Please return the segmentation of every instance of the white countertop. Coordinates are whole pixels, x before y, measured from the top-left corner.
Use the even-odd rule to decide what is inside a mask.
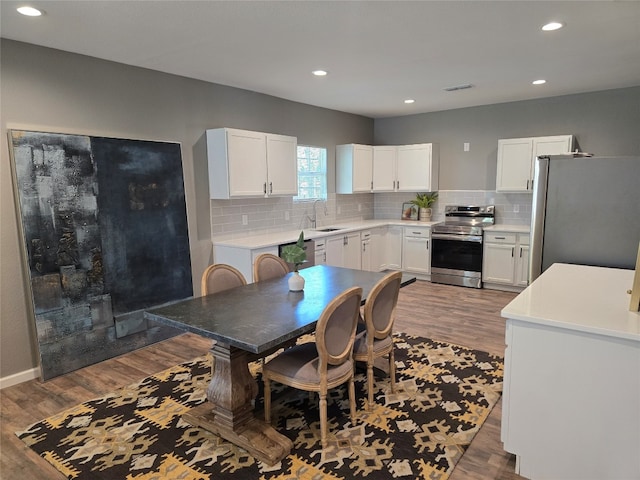
[[[547,325],[590,333],[640,341],[640,312],[629,312],[630,296],[627,292],[632,287],[634,271],[629,270],[566,264],[554,264],[539,277],[502,310],[502,317],[524,321],[535,324]]]
[[[519,225],[499,224],[496,225],[489,226],[482,228],[486,231],[493,231],[513,233],[530,233],[530,225]]]
[[[313,239],[324,238],[364,229],[391,225],[425,227],[429,227],[440,222],[434,221],[427,222],[383,219],[377,220],[365,220],[343,223],[337,223],[329,225],[323,225],[318,227],[319,229],[331,227],[340,228],[340,230],[329,232],[322,232],[311,229],[304,229],[304,235],[305,239]],[[213,238],[213,245],[252,249],[271,247],[290,242],[294,242],[299,238],[300,229],[286,231],[251,235],[240,238]]]

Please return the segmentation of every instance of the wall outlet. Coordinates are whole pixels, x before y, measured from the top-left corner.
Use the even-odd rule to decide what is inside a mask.
[[[244,214],[242,216],[242,225],[248,225],[248,215]]]
[[[515,213],[519,213],[520,209],[519,205],[517,204],[516,203],[513,207],[514,214]]]
[[[470,144],[469,142],[465,142],[464,144],[463,142],[463,148],[464,152],[469,152],[470,150]]]

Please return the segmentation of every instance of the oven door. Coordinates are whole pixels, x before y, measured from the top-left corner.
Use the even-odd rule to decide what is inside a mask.
[[[434,233],[432,237],[431,282],[443,283],[480,288],[481,286],[483,251],[483,237],[475,235],[442,234]]]

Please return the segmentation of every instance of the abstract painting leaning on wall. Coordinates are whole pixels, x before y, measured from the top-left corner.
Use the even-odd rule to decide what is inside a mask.
[[[145,308],[193,296],[188,233],[180,144],[174,143],[13,130],[9,134],[14,180],[21,222],[25,269],[29,281],[42,376],[45,380],[173,336],[180,332],[167,327],[149,323],[142,315]]]

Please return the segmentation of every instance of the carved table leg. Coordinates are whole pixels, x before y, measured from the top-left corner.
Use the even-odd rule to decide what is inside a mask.
[[[260,461],[273,465],[289,454],[293,445],[291,441],[264,422],[254,417],[252,402],[258,392],[257,383],[249,371],[246,351],[217,342],[213,347],[212,352],[214,356],[214,368],[211,381],[207,390],[208,402],[186,413],[183,418],[186,422],[210,431],[243,448]]]

